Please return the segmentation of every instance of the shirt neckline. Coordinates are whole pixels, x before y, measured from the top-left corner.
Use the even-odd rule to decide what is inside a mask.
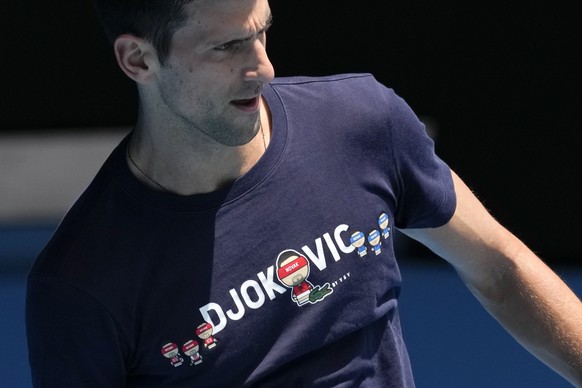
[[[124,138],[112,153],[111,161],[118,171],[117,178],[126,192],[139,201],[153,207],[163,210],[179,212],[184,211],[197,211],[214,209],[222,207],[239,200],[249,194],[265,180],[274,171],[280,160],[287,144],[288,124],[283,105],[279,97],[270,85],[266,85],[263,91],[263,95],[271,113],[271,137],[269,145],[265,152],[253,167],[245,174],[226,187],[213,192],[183,196],[170,193],[159,192],[147,187],[134,176],[126,162],[126,151],[131,133]]]

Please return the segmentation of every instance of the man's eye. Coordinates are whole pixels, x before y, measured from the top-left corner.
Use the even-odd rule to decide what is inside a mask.
[[[215,47],[215,50],[220,51],[226,51],[235,49],[239,47],[242,43],[242,41],[238,40],[234,41],[231,41]]]

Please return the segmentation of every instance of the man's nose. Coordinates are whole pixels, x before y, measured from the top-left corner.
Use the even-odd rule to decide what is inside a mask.
[[[274,68],[267,54],[265,41],[260,39],[256,39],[253,44],[251,50],[249,50],[249,55],[248,64],[244,71],[245,80],[252,81],[259,81],[263,83],[267,83],[273,80],[274,76]]]

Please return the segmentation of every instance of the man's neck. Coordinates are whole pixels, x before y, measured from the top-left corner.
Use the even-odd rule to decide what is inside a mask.
[[[224,146],[210,139],[204,141],[196,140],[186,137],[183,133],[172,136],[167,132],[148,130],[146,126],[137,126],[131,137],[128,147],[128,165],[133,174],[143,183],[154,190],[165,191],[181,195],[189,195],[213,192],[230,184],[250,170],[257,162],[264,153],[270,140],[271,127],[270,119],[264,102],[261,111],[261,125],[257,134],[249,143],[239,146]]]

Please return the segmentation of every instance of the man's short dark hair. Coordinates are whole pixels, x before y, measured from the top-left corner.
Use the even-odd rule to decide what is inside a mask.
[[[110,41],[114,42],[117,37],[127,33],[145,39],[153,45],[157,52],[159,61],[163,65],[166,61],[170,53],[173,34],[184,24],[186,17],[183,11],[184,6],[194,0],[94,0],[94,7],[106,34]]]

